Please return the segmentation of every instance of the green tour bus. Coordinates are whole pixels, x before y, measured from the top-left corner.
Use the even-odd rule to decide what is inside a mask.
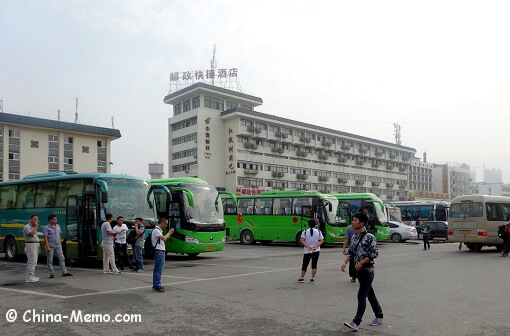
[[[226,239],[224,214],[220,195],[227,197],[235,204],[237,204],[234,194],[224,191],[219,191],[205,181],[197,178],[187,177],[180,178],[155,179],[150,182],[154,186],[165,186],[170,192],[170,196],[163,190],[155,190],[154,192],[158,217],[164,217],[169,219],[169,228],[174,228],[175,232],[165,243],[167,252],[186,254],[193,257],[205,252],[221,251],[224,247]]]
[[[106,214],[111,213],[115,217],[122,216],[129,227],[139,216],[147,227],[153,227],[156,222],[156,213],[153,204],[153,190],[157,189],[163,193],[169,193],[167,188],[160,186],[152,187],[147,179],[121,175],[97,173],[83,174],[71,172],[51,172],[26,176],[24,179],[0,183],[0,252],[5,252],[6,259],[11,261],[24,252],[23,227],[28,223],[32,215],[38,215],[40,225],[38,231],[39,240],[43,243],[42,228],[48,224],[47,219],[50,214],[55,214],[62,231],[62,244],[66,258],[71,261],[82,261],[102,259],[100,226],[105,220]],[[41,255],[45,255],[45,249],[41,248]]]
[[[370,193],[349,193],[345,194],[332,194],[341,201],[344,201],[350,203],[352,214],[362,211],[364,209],[368,210],[368,214],[369,222],[366,229],[375,236],[377,240],[385,240],[389,239],[390,235],[388,220],[386,215],[385,206],[382,200],[374,194]]]
[[[296,191],[265,191],[258,195],[244,196],[237,196],[237,207],[231,199],[225,198],[223,201],[227,234],[227,238],[234,240],[240,240],[242,244],[249,245],[259,241],[266,246],[273,241],[294,242],[298,245],[302,230],[308,229],[308,223],[310,219],[318,218],[320,225],[320,230],[324,233],[325,243],[342,242],[348,225],[346,218],[346,211],[339,207],[340,201],[331,195],[321,194],[298,190]]]

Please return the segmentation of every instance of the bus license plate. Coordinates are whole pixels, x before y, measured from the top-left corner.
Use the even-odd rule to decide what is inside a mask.
[[[214,246],[207,246],[206,249],[206,251],[214,251]]]
[[[471,231],[470,229],[460,229],[459,231],[465,236],[469,234]]]

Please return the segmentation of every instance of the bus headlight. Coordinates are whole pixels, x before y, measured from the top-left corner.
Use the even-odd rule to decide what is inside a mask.
[[[200,242],[195,238],[191,236],[186,236],[185,238],[185,242],[193,244],[193,243],[195,244],[199,244]]]

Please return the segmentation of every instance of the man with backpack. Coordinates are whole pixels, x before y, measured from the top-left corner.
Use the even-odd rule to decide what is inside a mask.
[[[142,218],[136,218],[135,221],[133,230],[129,234],[127,238],[127,243],[131,244],[134,252],[134,256],[136,267],[131,271],[135,271],[139,273],[143,272],[143,263],[142,250],[144,246],[144,239],[145,227],[143,224]]]
[[[510,216],[507,217],[507,221],[504,225],[504,230],[502,234],[500,235],[504,242],[503,247],[503,249],[501,253],[502,255],[502,257],[507,257],[510,250]]]

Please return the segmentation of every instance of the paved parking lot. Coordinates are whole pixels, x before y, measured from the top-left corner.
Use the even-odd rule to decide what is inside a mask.
[[[24,264],[0,261],[0,291],[1,299],[0,324],[4,334],[16,335],[29,333],[78,335],[97,334],[247,335],[351,335],[351,331],[345,329],[343,322],[352,319],[356,308],[357,283],[351,283],[347,274],[340,272],[341,250],[338,246],[322,248],[319,263],[319,271],[315,284],[297,284],[303,249],[291,245],[245,246],[232,242],[221,252],[201,255],[196,260],[182,256],[168,255],[162,282],[168,291],[161,293],[152,292],[152,261],[147,262],[145,273],[126,272],[121,275],[104,275],[100,268],[71,268],[74,277],[49,279],[45,265],[40,261],[35,275],[41,277],[40,283],[24,283]],[[424,251],[418,241],[404,244],[382,243],[376,265],[375,289],[385,313],[384,325],[370,327],[367,322],[374,316],[369,306],[358,334],[369,335],[510,335],[510,325],[507,321],[508,287],[510,268],[509,258],[503,258],[493,249],[482,250],[482,254],[457,250],[457,245],[444,242],[433,242],[431,251]],[[35,314],[58,314],[69,316],[73,313],[123,315],[140,314],[141,321],[116,323],[62,321],[58,322],[23,322],[23,313],[28,319]],[[17,321],[8,323],[6,314],[11,308],[17,311]]]

